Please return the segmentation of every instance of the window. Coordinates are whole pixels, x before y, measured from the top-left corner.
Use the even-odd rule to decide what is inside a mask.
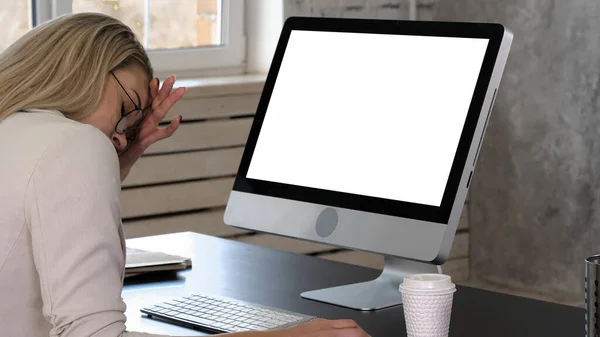
[[[5,49],[16,40],[30,29],[31,25],[30,21],[31,5],[31,0],[16,0],[14,1],[4,1],[0,2],[0,22],[2,22],[5,30],[0,37],[0,51]]]
[[[245,44],[243,27],[244,1],[240,0],[13,0],[0,3],[0,19],[3,23],[8,22],[8,32],[0,40],[0,50],[2,50],[24,33],[33,25],[63,14],[83,12],[99,12],[116,17],[132,28],[148,52],[154,67],[159,76],[174,74],[189,76],[240,73],[244,72]]]

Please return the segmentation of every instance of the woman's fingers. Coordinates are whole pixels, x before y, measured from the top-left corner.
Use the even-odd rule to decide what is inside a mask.
[[[158,107],[157,109],[162,112],[164,111],[166,116],[166,114],[173,106],[185,93],[187,89],[184,87],[180,87],[170,93],[161,103]]]
[[[149,104],[145,107],[147,108],[151,108],[153,103],[155,99],[158,94],[159,86],[160,86],[160,82],[158,78],[154,78],[150,83],[149,88]]]
[[[153,125],[158,125],[166,117],[170,110],[177,101],[184,95],[186,91],[186,87],[182,87],[175,90],[163,100],[161,104],[157,106],[152,108],[152,113],[148,117]]]
[[[186,91],[186,87],[181,87],[173,91],[157,106],[153,108],[152,117],[157,124],[164,119],[170,110],[177,101],[184,95]]]
[[[172,90],[175,82],[175,76],[169,76],[164,82],[162,86],[153,100],[152,104],[152,108],[155,109],[168,97]]]
[[[332,328],[336,329],[357,328],[358,324],[353,320],[347,319],[342,319],[338,320],[330,320],[326,321],[328,325]]]
[[[158,78],[154,78],[151,82],[150,85],[150,89],[151,99],[154,99],[158,94],[158,93],[160,86],[160,81]]]
[[[172,120],[167,127],[158,129],[154,132],[143,139],[143,143],[142,145],[146,148],[155,143],[161,140],[171,137],[176,131],[181,123],[182,118],[183,117],[179,116]]]
[[[319,319],[314,319],[309,322],[291,327],[284,330],[274,330],[274,336],[291,337],[369,337],[367,333],[362,329],[358,325],[355,321],[346,319],[340,320],[329,320],[318,318]]]
[[[320,329],[326,329],[331,328],[335,329],[354,328],[358,327],[358,324],[354,320],[348,319],[329,320],[321,318],[317,318],[308,323],[311,325],[315,325]]]
[[[365,331],[360,328],[356,327],[357,328],[347,328],[327,330],[322,330],[314,334],[320,337],[370,337]]]
[[[172,120],[166,128],[158,128],[159,123],[164,119],[173,106],[186,92],[186,88],[183,87],[172,90],[176,78],[172,76],[165,80],[162,87],[159,89],[160,82],[157,78],[150,82],[150,95],[152,102],[149,108],[151,110],[141,125],[137,141],[144,150],[154,143],[172,136],[178,128],[182,118],[180,116]]]

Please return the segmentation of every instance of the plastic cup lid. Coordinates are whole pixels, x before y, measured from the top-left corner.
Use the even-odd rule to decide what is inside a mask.
[[[401,286],[401,287],[405,289],[426,290],[437,290],[453,288],[455,287],[449,275],[441,274],[416,274],[414,275],[406,276]]]

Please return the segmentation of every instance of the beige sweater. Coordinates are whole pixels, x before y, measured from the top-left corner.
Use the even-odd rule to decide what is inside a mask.
[[[0,327],[2,336],[17,337],[59,336],[64,337],[117,337],[152,336],[140,333],[125,332],[125,305],[121,297],[125,258],[125,244],[120,216],[120,179],[118,157],[109,139],[95,127],[72,121],[56,111],[33,110],[12,115],[0,123]]]

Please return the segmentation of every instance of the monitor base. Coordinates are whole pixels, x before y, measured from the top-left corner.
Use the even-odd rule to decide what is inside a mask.
[[[402,299],[399,290],[399,286],[403,281],[404,276],[421,273],[442,273],[441,266],[394,257],[387,257],[386,255],[384,268],[379,277],[370,281],[316,290],[304,292],[301,295],[303,298],[331,304],[352,309],[366,311],[371,311],[390,307],[402,304]]]

